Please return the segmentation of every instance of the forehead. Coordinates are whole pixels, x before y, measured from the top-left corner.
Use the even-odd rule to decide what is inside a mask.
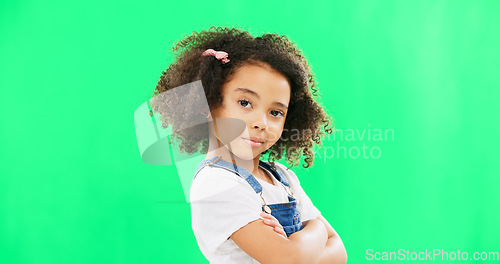
[[[250,89],[262,96],[261,99],[266,99],[274,101],[278,100],[288,104],[290,97],[290,85],[287,79],[284,75],[267,65],[244,65],[237,70],[229,81],[224,85],[223,90],[224,93],[239,93],[243,92],[239,88],[245,88]]]

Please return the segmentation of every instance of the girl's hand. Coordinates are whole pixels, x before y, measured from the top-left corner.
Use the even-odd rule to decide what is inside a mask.
[[[264,213],[266,212],[261,212],[260,216],[261,215],[264,219],[263,222],[267,225],[273,227],[276,232],[282,235],[286,238],[287,238],[287,236],[283,228],[279,222],[275,217],[270,214]]]

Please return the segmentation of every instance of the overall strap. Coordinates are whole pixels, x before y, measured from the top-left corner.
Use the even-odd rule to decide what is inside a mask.
[[[273,168],[271,165],[261,160],[259,160],[259,165],[265,168],[272,173],[275,178],[284,185],[288,187],[289,185],[287,178],[278,170]]]
[[[257,194],[262,192],[262,186],[255,178],[252,174],[242,167],[224,160],[220,156],[216,156],[209,159],[204,160],[198,165],[196,173],[194,177],[206,166],[217,167],[225,169],[230,171],[247,181]]]
[[[295,199],[295,197],[291,188],[285,175],[277,169],[273,169],[273,167],[269,164],[265,162],[261,161],[259,161],[260,166],[264,167],[266,169],[271,172],[276,179],[282,184],[285,190],[288,194],[289,201],[294,201]]]

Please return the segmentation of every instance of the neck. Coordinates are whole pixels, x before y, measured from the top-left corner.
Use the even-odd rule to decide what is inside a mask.
[[[237,165],[245,169],[253,175],[260,175],[259,170],[259,166],[260,154],[252,159],[243,159],[235,155],[214,136],[212,134],[210,137],[208,151],[206,157],[207,160],[216,156],[221,156],[222,159],[226,161]]]

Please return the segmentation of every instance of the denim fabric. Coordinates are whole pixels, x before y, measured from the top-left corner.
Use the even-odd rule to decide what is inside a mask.
[[[271,214],[279,221],[288,237],[289,235],[302,229],[302,225],[297,208],[297,200],[288,193],[288,202],[284,203],[268,204],[267,205],[271,210]],[[206,166],[211,166],[226,169],[234,173],[248,182],[257,194],[261,193],[262,189],[261,185],[253,175],[245,169],[235,164],[226,161],[222,159],[217,159],[218,156],[202,161],[197,168],[195,175],[192,180],[194,180],[199,172]],[[259,166],[264,168],[271,172],[275,178],[285,186],[289,187],[288,181],[284,175],[277,170],[272,168],[271,165],[259,159]]]

